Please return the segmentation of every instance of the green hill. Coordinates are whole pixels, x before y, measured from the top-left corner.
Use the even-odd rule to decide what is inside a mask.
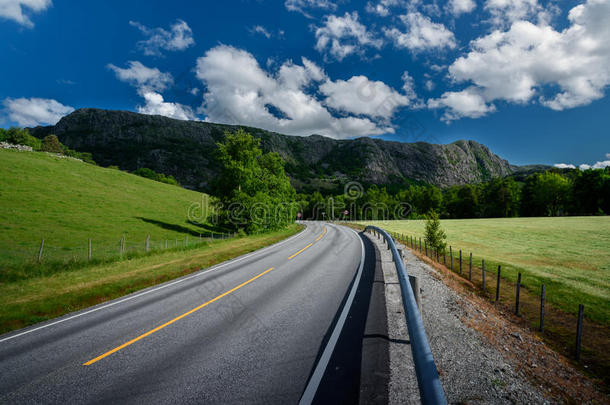
[[[117,170],[99,167],[76,160],[37,152],[21,152],[10,150],[0,150],[0,257],[0,265],[17,265],[36,260],[42,238],[44,242],[43,261],[52,261],[75,259],[86,259],[88,252],[88,239],[92,238],[92,255],[95,260],[119,255],[120,241],[125,236],[126,250],[144,250],[146,238],[149,234],[151,249],[198,241],[201,236],[210,235],[211,228],[187,221],[188,207],[207,201],[207,195],[147,179]],[[197,222],[205,222],[200,210],[195,211]]]

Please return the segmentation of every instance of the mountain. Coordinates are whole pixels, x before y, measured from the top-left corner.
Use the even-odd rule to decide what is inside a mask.
[[[284,135],[255,128],[191,121],[176,120],[161,116],[145,115],[131,112],[94,109],[79,109],[61,119],[55,126],[30,128],[31,135],[41,138],[49,134],[56,134],[62,143],[75,150],[92,153],[95,161],[104,166],[115,165],[125,170],[134,170],[143,166],[174,177],[185,187],[207,192],[211,180],[217,175],[219,168],[215,158],[216,143],[223,140],[225,131],[234,131],[241,127],[260,139],[263,150],[277,152],[287,161],[286,170],[297,190],[306,191],[317,189],[336,190],[348,181],[359,181],[366,184],[388,185],[409,182],[434,184],[441,187],[486,181],[492,178],[511,174],[515,170],[508,162],[494,154],[485,146],[473,141],[459,141],[446,145],[439,145],[422,142],[412,143],[393,142],[363,137],[351,140],[337,140],[317,135],[305,137]]]

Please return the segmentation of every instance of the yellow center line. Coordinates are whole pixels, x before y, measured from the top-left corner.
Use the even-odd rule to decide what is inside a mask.
[[[265,271],[246,281],[235,287],[189,311],[145,333],[113,349],[83,364],[83,365],[87,366],[92,364],[146,337],[162,329],[187,316],[226,296],[227,295],[243,287],[266,274],[274,269],[273,266]]]
[[[310,247],[316,242],[317,242],[326,234],[327,230],[327,229],[325,226],[323,231],[314,241],[289,257],[288,256],[288,260],[290,260],[298,255]]]

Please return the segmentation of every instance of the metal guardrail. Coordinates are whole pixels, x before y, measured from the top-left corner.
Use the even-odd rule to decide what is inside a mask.
[[[420,398],[423,404],[435,404],[443,405],[447,404],[445,396],[425,331],[422,320],[408,277],[402,258],[396,247],[393,238],[383,229],[373,226],[367,226],[364,231],[373,230],[384,236],[392,255],[397,271],[400,285],[403,304],[415,368],[420,394]]]

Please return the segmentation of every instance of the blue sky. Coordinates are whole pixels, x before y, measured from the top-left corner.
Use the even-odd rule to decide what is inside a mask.
[[[328,0],[237,1],[207,2],[117,1],[3,0],[0,4],[0,52],[4,56],[0,68],[0,122],[1,126],[51,124],[74,109],[88,107],[137,111],[179,118],[243,124],[295,135],[321,134],[338,138],[376,136],[391,140],[448,143],[460,139],[472,139],[488,145],[494,152],[516,164],[610,164],[610,101],[607,93],[610,77],[610,0],[563,1],[527,0],[441,0],[430,2],[407,0],[334,1]]]

